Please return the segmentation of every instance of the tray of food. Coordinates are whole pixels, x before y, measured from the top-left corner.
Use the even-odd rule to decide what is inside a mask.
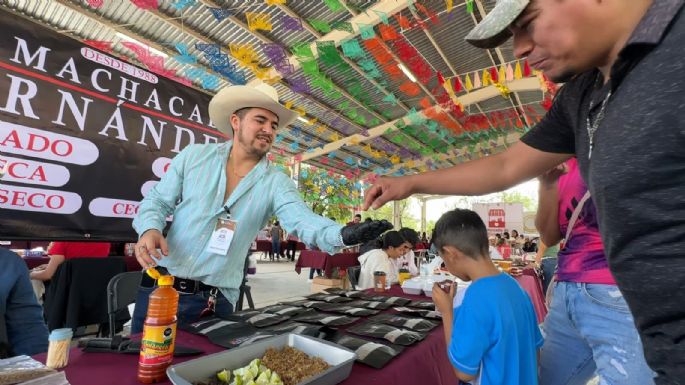
[[[248,345],[170,366],[167,370],[167,375],[174,385],[334,385],[348,378],[357,355],[352,351],[327,341],[295,334],[286,334],[254,342]]]

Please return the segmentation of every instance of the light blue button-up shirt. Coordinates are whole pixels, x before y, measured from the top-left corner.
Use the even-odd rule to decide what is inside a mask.
[[[272,216],[276,215],[285,229],[294,234],[307,245],[313,245],[332,253],[342,246],[340,235],[341,225],[315,214],[306,206],[294,184],[287,175],[273,169],[264,157],[239,183],[225,202],[226,180],[226,166],[232,143],[189,145],[173,159],[167,172],[156,186],[151,189],[140,205],[138,214],[132,225],[139,235],[150,229],[162,231],[166,224],[166,217],[173,214],[173,222],[166,237],[170,254],[158,262],[174,276],[198,280],[206,284],[218,287],[230,302],[235,304],[238,298],[245,260],[251,244],[260,230]],[[231,218],[237,222],[237,227],[227,255],[205,251],[218,219],[226,216],[225,206],[230,210]]]

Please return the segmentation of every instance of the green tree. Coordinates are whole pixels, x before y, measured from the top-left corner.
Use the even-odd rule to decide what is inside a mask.
[[[411,203],[409,199],[399,201],[400,219],[400,227],[408,227],[420,231],[420,219],[415,218],[410,211],[410,205]],[[375,220],[379,220],[384,219],[392,223],[393,219],[393,202],[389,202],[378,210],[371,210],[367,212],[367,216]]]
[[[537,212],[538,204],[537,200],[529,196],[525,195],[520,192],[516,191],[508,192],[504,191],[499,193],[498,194],[500,201],[506,203],[522,203],[524,211],[533,212]]]
[[[327,217],[333,217],[339,222],[346,222],[351,220],[354,214],[353,208],[360,205],[360,190],[361,186],[356,182],[335,174],[331,175],[325,170],[313,168],[303,165],[300,171],[299,188],[304,200],[311,208],[315,213]]]

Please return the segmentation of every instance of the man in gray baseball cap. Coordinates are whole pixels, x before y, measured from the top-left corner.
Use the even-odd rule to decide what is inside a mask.
[[[493,10],[474,28],[469,33],[465,39],[474,46],[481,48],[493,48],[502,44],[513,35],[508,27],[514,22],[529,4],[531,0],[499,0]]]
[[[512,37],[515,57],[527,59],[531,66],[557,82],[565,82],[545,117],[516,143],[501,153],[446,169],[394,178],[380,178],[365,194],[365,207],[378,208],[388,201],[402,199],[411,194],[479,195],[502,190],[544,173],[573,156],[577,157],[580,172],[592,195],[609,267],[619,289],[600,295],[580,281],[564,302],[573,308],[580,301],[614,308],[633,318],[643,345],[646,361],[656,373],[656,384],[682,384],[685,377],[685,285],[685,192],[685,125],[683,96],[685,92],[683,42],[685,38],[685,21],[682,16],[683,0],[498,0],[489,14],[466,36],[466,40],[477,47],[492,48]],[[627,384],[650,383],[627,365],[632,356],[621,341],[631,341],[631,350],[640,342],[627,332],[611,322],[598,337],[605,339],[589,341],[592,347],[576,350],[547,336],[542,352],[541,383],[581,384],[578,373],[596,371],[603,384]],[[552,367],[545,362],[546,349],[554,345],[566,349],[564,366]],[[572,324],[579,338],[588,338],[575,318]],[[586,362],[571,363],[570,356],[587,356]],[[560,314],[553,309],[549,317]],[[594,349],[600,342],[603,349]]]

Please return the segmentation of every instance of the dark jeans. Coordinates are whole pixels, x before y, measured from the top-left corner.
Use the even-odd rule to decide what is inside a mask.
[[[183,294],[179,293],[179,305],[177,315],[179,324],[195,322],[199,320],[200,313],[206,308],[209,297],[209,291],[205,291],[194,294]],[[155,288],[139,287],[134,313],[132,319],[131,334],[139,333],[143,331],[143,325],[146,317],[149,300],[149,296]],[[215,310],[216,316],[223,317],[230,315],[233,311],[233,306],[223,295],[220,291],[217,295],[217,300]]]
[[[550,257],[544,258],[541,261],[541,266],[543,273],[542,286],[543,284],[543,293],[547,293],[547,290],[552,279],[555,273],[557,267],[558,259],[557,257]]]
[[[289,240],[288,242],[287,240],[286,251],[286,255],[292,262],[293,260],[294,262],[297,245],[297,241]]]
[[[283,254],[281,248],[281,241],[274,238],[273,240],[272,238],[272,252],[271,259],[276,258],[283,257]]]
[[[322,274],[322,270],[320,269],[316,269],[310,268],[309,277],[309,279],[313,279],[315,270],[316,270],[317,276],[321,276]]]

